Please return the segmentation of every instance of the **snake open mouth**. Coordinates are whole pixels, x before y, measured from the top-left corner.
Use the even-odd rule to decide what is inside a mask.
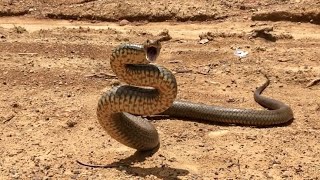
[[[157,58],[159,54],[158,48],[154,47],[150,46],[152,47],[148,47],[147,50],[147,54],[146,56],[148,57],[146,57],[148,61],[152,62],[156,61]]]

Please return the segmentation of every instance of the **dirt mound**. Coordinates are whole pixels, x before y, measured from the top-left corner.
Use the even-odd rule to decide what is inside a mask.
[[[106,1],[90,0],[70,0],[66,1],[60,0],[56,1],[44,2],[37,0],[26,0],[21,2],[10,0],[0,2],[0,16],[20,16],[25,15],[40,18],[44,18],[78,20],[92,20],[113,22],[125,19],[129,21],[147,21],[152,22],[175,21],[185,22],[186,21],[209,21],[227,19],[225,18],[238,19],[250,17],[252,20],[265,21],[283,21],[308,22],[320,24],[319,4],[311,0],[297,1],[288,4],[286,1],[279,2],[277,1],[269,1],[263,0],[258,2],[254,2],[250,0],[243,0],[243,2],[207,1],[200,1],[196,3],[186,0],[180,1],[180,3],[176,3],[172,0],[164,1],[142,2],[121,1],[117,2],[110,0]]]
[[[50,18],[75,19],[87,19],[92,20],[113,21],[117,21],[122,19],[126,19],[130,21],[141,21],[145,20],[153,22],[161,22],[169,20],[186,21],[201,21],[221,19],[226,17],[223,11],[215,6],[203,3],[199,4],[192,4],[187,1],[185,1],[178,4],[174,3],[141,2],[138,2],[133,5],[132,3],[128,2],[111,3],[107,2],[91,2],[84,4],[74,4],[70,6],[66,7],[59,7],[53,8],[45,14]]]
[[[300,12],[293,12],[283,11],[267,12],[263,12],[253,15],[251,19],[255,21],[282,21],[301,22],[308,22],[316,24],[320,24],[320,10],[314,10],[316,11]]]

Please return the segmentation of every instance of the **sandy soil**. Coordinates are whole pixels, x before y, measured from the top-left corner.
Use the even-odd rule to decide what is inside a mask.
[[[8,0],[0,2],[0,113],[0,179],[319,179],[320,165],[320,84],[316,80],[320,78],[320,53],[319,2],[315,1],[252,1],[211,1],[202,1],[195,5],[187,2],[178,4],[173,1],[143,5],[130,0],[125,2],[69,0],[49,2],[29,0],[21,1]],[[137,153],[132,149],[125,147],[109,137],[98,124],[95,113],[97,102],[102,90],[120,82],[112,74],[108,60],[112,49],[124,41],[141,42],[148,38],[156,38],[165,28],[173,39],[163,42],[162,51],[157,63],[166,66],[175,73],[179,86],[178,98],[220,106],[261,109],[253,100],[252,93],[255,88],[264,82],[263,72],[270,76],[271,84],[264,94],[284,102],[292,107],[295,117],[292,123],[279,127],[264,128],[246,127],[178,119],[151,120],[158,130],[161,138],[161,148],[152,155]],[[91,168],[77,164],[77,160],[87,163],[106,165],[123,165],[112,168]],[[234,55],[236,47],[249,52],[248,57],[240,59]],[[124,14],[114,9],[127,9]],[[131,21],[119,23],[123,18]],[[200,42],[200,35],[204,40]]]

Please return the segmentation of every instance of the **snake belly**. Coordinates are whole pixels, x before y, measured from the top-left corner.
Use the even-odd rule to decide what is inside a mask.
[[[153,125],[145,119],[136,115],[153,115],[157,114],[185,118],[196,119],[242,125],[263,126],[277,125],[285,123],[293,119],[293,112],[289,106],[281,102],[261,95],[262,91],[269,85],[269,79],[260,87],[254,92],[254,98],[257,103],[270,110],[263,110],[243,109],[219,107],[196,103],[176,100],[177,92],[177,83],[175,77],[171,71],[162,66],[151,64],[149,63],[155,61],[160,52],[161,46],[160,42],[147,40],[144,44],[124,44],[117,47],[113,50],[110,60],[110,64],[112,69],[119,79],[129,84],[115,87],[104,93],[98,101],[97,116],[99,123],[107,132],[110,136],[126,146],[139,150],[151,150],[155,148],[159,145],[159,136],[157,131]]]

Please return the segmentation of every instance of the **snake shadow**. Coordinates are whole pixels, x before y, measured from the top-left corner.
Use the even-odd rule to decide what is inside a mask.
[[[81,165],[93,168],[113,168],[130,175],[134,176],[138,176],[143,178],[147,178],[147,176],[151,175],[155,176],[160,179],[169,180],[174,180],[181,179],[177,176],[185,176],[189,174],[189,171],[184,169],[174,168],[164,166],[147,168],[140,167],[136,167],[132,166],[135,163],[142,162],[146,160],[147,158],[152,156],[158,151],[159,147],[159,146],[153,150],[149,151],[137,151],[132,155],[126,158],[109,164],[103,165],[96,165],[86,164],[81,162],[77,160],[77,162]]]
[[[275,125],[266,125],[260,126],[248,125],[229,123],[221,122],[205,120],[201,119],[193,119],[172,117],[167,115],[153,115],[151,116],[145,116],[148,120],[157,121],[161,121],[170,119],[171,120],[179,120],[191,122],[196,122],[204,124],[211,125],[226,126],[224,127],[231,126],[235,126],[248,127],[261,128],[261,129],[265,128],[284,127],[288,126],[292,124],[294,120],[294,118],[284,123]]]

